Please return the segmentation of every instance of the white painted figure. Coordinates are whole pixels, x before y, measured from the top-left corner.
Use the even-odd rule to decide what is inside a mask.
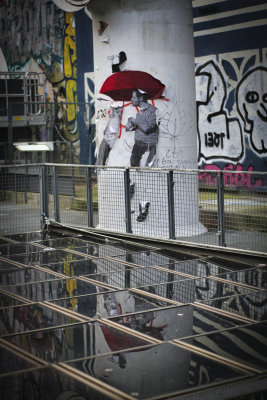
[[[122,112],[122,107],[117,106],[115,105],[111,105],[111,108],[109,116],[109,120],[106,127],[104,131],[104,136],[101,142],[99,149],[96,165],[105,165],[111,149],[112,149],[115,143],[115,142],[120,130],[120,123]]]

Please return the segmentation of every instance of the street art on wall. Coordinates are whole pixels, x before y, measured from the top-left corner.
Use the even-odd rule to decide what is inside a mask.
[[[267,67],[259,67],[251,70],[242,78],[237,87],[236,100],[238,112],[244,123],[244,131],[250,135],[250,143],[252,148],[258,155],[265,156],[267,155],[267,80]]]
[[[81,140],[86,153],[84,157],[88,163],[88,137],[89,123],[92,113],[84,106],[85,101],[85,73],[91,73],[93,69],[81,58],[80,64],[84,65],[83,72],[79,74],[77,46],[76,18],[78,22],[78,42],[84,42],[80,38],[81,30],[79,21],[82,21],[83,29],[83,35],[87,33],[86,49],[90,48],[92,40],[91,27],[91,20],[84,10],[76,13],[64,12],[49,0],[27,0],[23,2],[16,0],[8,0],[1,8],[1,30],[0,45],[6,60],[9,71],[26,71],[43,72],[46,76],[44,91],[45,102],[51,103],[51,113],[55,115],[53,123],[53,140],[63,141],[67,143],[72,142],[77,162],[80,149],[79,141]],[[71,161],[71,154],[65,154],[63,162]],[[79,53],[86,53],[83,45],[79,44]],[[83,93],[78,97],[78,80]],[[83,106],[78,107],[77,102],[83,102]],[[92,52],[88,51],[89,57],[92,57]],[[90,82],[91,92],[93,88]]]
[[[209,174],[208,170],[227,170],[236,171],[237,174],[232,175],[231,181],[239,186],[250,188],[263,186],[263,180],[259,178],[255,179],[249,174],[245,175],[238,174],[239,171],[266,171],[267,141],[266,129],[267,125],[267,69],[261,62],[263,55],[260,50],[252,50],[204,57],[197,59],[196,74],[197,114],[197,122],[199,157],[199,167],[207,172],[200,174],[200,181],[212,183],[213,179]]]
[[[99,111],[99,117],[106,118],[108,113],[109,119],[103,133],[102,141],[97,136],[97,165],[121,165],[135,167],[140,167],[142,162],[142,166],[151,167],[154,163],[159,134],[159,128],[156,115],[157,109],[154,105],[154,99],[163,99],[162,94],[165,88],[164,84],[150,74],[142,71],[125,70],[117,72],[109,76],[104,82],[100,90],[100,94],[111,97],[112,101],[108,111],[104,109]],[[138,204],[137,211],[139,214],[136,218],[136,222],[144,222],[148,215],[150,205],[150,201],[146,198],[146,188],[138,189],[143,191],[142,196],[136,200]],[[133,181],[131,181],[130,190],[131,201],[136,193],[135,189],[138,185]],[[131,110],[127,108],[124,124],[122,122],[123,111],[128,106],[132,106],[131,108],[135,110],[135,117],[131,116]],[[124,145],[127,143],[128,148],[123,153],[119,150],[121,146],[113,146],[119,142]],[[109,159],[110,152],[114,148],[113,153]],[[132,203],[132,213],[136,212],[135,211]],[[148,103],[148,98],[152,103]],[[102,132],[98,132],[100,137]],[[130,139],[126,139],[127,135]],[[113,163],[115,159],[116,164]]]
[[[165,88],[165,85],[148,73],[141,71],[135,71],[127,70],[115,73],[108,77],[104,82],[100,90],[100,94],[107,96],[112,99],[115,103],[111,103],[110,109],[108,112],[110,118],[104,130],[104,136],[98,149],[98,154],[97,165],[105,165],[110,151],[113,147],[117,138],[120,140],[123,128],[126,132],[134,132],[134,142],[129,146],[130,152],[130,158],[128,150],[128,159],[124,158],[124,166],[140,166],[142,156],[148,152],[144,166],[152,166],[156,152],[156,146],[158,141],[159,131],[154,104],[154,99],[163,99],[162,94]],[[122,123],[122,114],[125,107],[132,105],[137,111],[135,118],[127,114],[127,119],[124,126]],[[104,110],[100,110],[100,117],[106,118],[107,112]],[[148,103],[149,98],[153,104]]]
[[[233,118],[229,118],[225,109],[226,93],[226,83],[220,70],[212,60],[201,66],[196,70],[196,77],[198,84],[197,108],[199,143],[199,159],[204,158],[205,160],[214,159],[228,159],[237,160],[241,158],[243,154],[243,144],[241,132],[241,127],[238,120]]]

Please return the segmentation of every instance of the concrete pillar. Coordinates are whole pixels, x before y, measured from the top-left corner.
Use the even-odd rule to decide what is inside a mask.
[[[110,57],[124,51],[128,58],[122,67],[128,70],[136,70],[148,72],[166,85],[165,100],[155,100],[160,124],[160,132],[153,167],[160,168],[197,169],[197,142],[194,62],[193,25],[191,0],[133,0],[125,0],[108,2],[104,0],[91,0],[88,6],[93,18],[95,77],[97,144],[101,141],[108,118],[106,110],[110,102],[98,99],[101,86],[107,77],[112,74]],[[135,193],[131,204],[134,211],[132,218],[133,233],[139,234],[168,237],[167,184],[165,177],[160,181],[151,177],[145,184],[137,170],[130,179],[135,182]],[[175,183],[174,198],[176,236],[190,236],[206,231],[198,220],[198,180],[196,175],[188,180],[174,174]],[[99,227],[118,230],[125,227],[124,209],[118,217],[118,210],[112,211],[109,200],[112,195],[114,204],[124,206],[123,195],[122,175],[116,182],[111,177],[111,173],[102,171],[99,180],[99,203],[100,223]],[[120,138],[116,142],[109,155],[107,166],[130,166],[131,149],[134,143],[134,134],[122,129]],[[155,218],[148,217],[144,222],[137,222],[140,201],[150,201],[150,212]],[[127,106],[123,110],[122,124],[125,125],[129,116],[136,116],[135,107]],[[104,34],[99,31],[100,24],[102,20],[106,25]]]

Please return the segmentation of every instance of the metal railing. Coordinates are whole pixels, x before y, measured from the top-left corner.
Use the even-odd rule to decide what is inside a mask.
[[[1,126],[7,126],[8,119],[13,116],[20,117],[14,120],[17,121],[24,120],[26,123],[30,117],[34,117],[45,112],[44,107],[42,110],[42,104],[44,101],[44,84],[45,76],[43,73],[29,72],[1,72],[0,79],[0,122]]]
[[[27,102],[23,101],[24,97],[18,97],[18,101],[14,103],[14,97],[10,98],[7,105],[1,91],[0,86],[0,126],[2,134],[0,144],[0,165],[30,164],[37,163],[55,163],[74,164],[87,163],[94,164],[95,159],[94,155],[95,147],[94,137],[95,131],[95,125],[92,121],[94,113],[94,104],[89,103],[60,101],[61,102],[47,102],[41,101]],[[49,152],[29,150],[23,151],[19,151],[16,145],[20,143],[34,144],[48,141],[53,143],[53,147]]]
[[[210,177],[204,181],[203,170],[178,170],[135,168],[101,167],[83,165],[49,164],[29,164],[17,166],[1,166],[0,171],[0,230],[1,234],[39,230],[47,220],[54,221],[67,226],[95,229],[106,232],[113,232],[148,238],[168,239],[190,244],[225,247],[267,253],[267,173],[259,172],[238,172],[239,178],[232,171],[209,171]],[[248,173],[250,181],[258,185],[240,186],[240,182],[248,181]]]

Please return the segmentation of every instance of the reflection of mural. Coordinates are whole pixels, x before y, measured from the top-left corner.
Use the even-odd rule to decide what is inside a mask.
[[[237,100],[237,109],[244,123],[244,131],[250,134],[250,142],[253,149],[259,154],[267,153],[267,75],[267,68],[263,67],[258,67],[248,72],[238,84],[236,96]]]

